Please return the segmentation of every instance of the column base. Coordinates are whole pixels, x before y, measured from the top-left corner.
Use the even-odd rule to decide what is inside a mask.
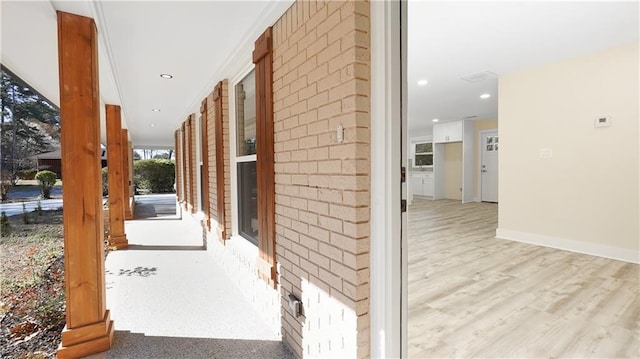
[[[62,341],[57,351],[57,359],[79,358],[106,351],[110,349],[113,341],[114,333],[113,321],[110,318],[109,311],[106,311],[102,321],[77,328],[69,329],[65,326],[62,335]]]
[[[126,234],[119,236],[110,236],[109,241],[109,246],[114,247],[119,250],[124,249],[128,247],[128,240],[126,236]]]

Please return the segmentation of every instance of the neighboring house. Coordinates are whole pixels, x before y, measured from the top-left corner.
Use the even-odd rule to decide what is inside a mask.
[[[407,278],[402,276],[406,218],[401,213],[401,146],[401,107],[400,2],[334,1],[300,1],[273,4],[254,18],[253,30],[201,34],[199,46],[205,48],[215,35],[249,34],[222,61],[191,78],[206,77],[210,83],[192,83],[187,89],[168,91],[179,108],[175,118],[150,117],[165,113],[145,102],[145,115],[125,119],[134,141],[157,141],[176,150],[176,191],[185,222],[202,229],[212,259],[220,263],[298,357],[360,358],[397,356],[406,342],[405,294]],[[500,166],[499,237],[579,251],[638,263],[639,240],[638,37],[633,42],[557,62],[512,73],[500,79]],[[98,265],[93,278],[70,272],[68,279],[94,283],[81,288],[99,288],[74,302],[81,308],[99,308],[83,317],[69,308],[71,332],[102,331],[97,340],[107,349],[110,318],[101,298],[104,283],[97,259],[85,265]],[[168,84],[157,77],[159,56],[152,56],[153,70],[126,64],[128,52],[103,57],[118,62],[120,75],[131,69],[129,82],[136,85],[138,77],[154,76],[147,92]],[[133,92],[107,93],[101,98],[104,102],[126,100],[125,114],[132,114],[137,101],[146,101],[137,87],[126,87]],[[127,27],[108,28],[103,18],[97,29],[109,32],[109,45],[115,48],[121,31],[126,31],[126,42],[137,40]],[[173,56],[190,60],[178,63],[174,81],[201,56],[196,53],[177,53]],[[61,13],[59,18],[84,24],[85,36],[95,36],[93,20]],[[102,2],[97,12],[107,17],[127,2]],[[63,347],[86,353],[82,343],[69,333]],[[110,134],[120,131],[120,106],[112,106],[105,117],[118,120]],[[594,129],[594,118],[610,115],[614,126]],[[552,146],[555,161],[539,161],[539,149]],[[190,18],[201,14],[193,12],[178,25],[194,25]],[[82,102],[60,96],[67,105],[82,106]],[[72,4],[56,4],[58,10],[74,10]],[[71,252],[67,257],[82,258],[82,253]],[[120,87],[134,86],[117,78]]]
[[[56,173],[59,179],[63,179],[62,178],[61,150],[54,151],[43,153],[36,155],[35,157],[37,161],[37,171],[48,170]],[[101,157],[101,167],[103,168],[107,166],[106,150],[103,150]]]

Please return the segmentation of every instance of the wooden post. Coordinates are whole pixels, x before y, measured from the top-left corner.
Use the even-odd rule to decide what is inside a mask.
[[[110,227],[109,232],[110,233],[109,244],[119,249],[127,248],[128,244],[126,236],[124,223],[125,213],[125,207],[128,202],[128,194],[124,187],[124,183],[128,183],[128,172],[123,154],[123,143],[121,123],[121,110],[120,106],[114,105],[106,105],[107,152],[107,158],[109,201],[109,215],[110,219],[109,223]]]
[[[128,133],[128,129],[121,129],[121,142],[122,162],[123,174],[122,181],[123,183],[122,188],[124,204],[124,218],[127,220],[132,220],[133,218],[130,199],[131,192],[130,188],[132,181],[131,176],[131,159],[132,155],[129,149]]]
[[[125,213],[125,219],[133,219],[133,214],[135,210],[135,201],[134,180],[133,176],[134,172],[133,163],[134,165],[133,149],[133,145],[131,141],[128,141],[128,147],[129,163],[128,167],[129,171],[129,205],[131,212],[131,218],[127,218]]]
[[[97,30],[93,19],[63,12],[57,12],[60,96],[62,167],[66,190],[63,194],[64,211],[63,215],[64,237],[66,311],[66,324],[57,354],[60,359],[81,357],[108,350],[111,346],[114,330],[109,313],[106,309],[101,174],[100,119],[98,73]]]

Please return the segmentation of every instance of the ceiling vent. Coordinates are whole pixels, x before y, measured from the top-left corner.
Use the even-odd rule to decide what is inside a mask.
[[[472,83],[476,83],[488,80],[497,79],[498,75],[497,74],[490,71],[485,71],[477,73],[461,77],[460,79],[467,82]]]
[[[467,116],[462,118],[463,120],[466,119],[473,119],[479,117],[475,115],[470,115],[472,116]]]

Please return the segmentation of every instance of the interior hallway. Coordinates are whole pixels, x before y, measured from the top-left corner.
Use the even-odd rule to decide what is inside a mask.
[[[111,310],[111,317],[114,321],[116,332],[112,349],[108,352],[95,355],[90,358],[276,358],[286,358],[291,357],[277,334],[271,331],[258,313],[243,297],[239,290],[203,248],[202,234],[175,217],[171,218],[166,201],[159,201],[159,196],[145,202],[143,195],[136,199],[146,205],[154,202],[164,209],[148,213],[164,213],[169,216],[126,222],[126,230],[130,245],[128,249],[110,252],[106,261],[107,308]],[[169,201],[175,201],[175,196],[169,196]]]
[[[640,352],[640,326],[639,265],[493,238],[497,224],[497,204],[475,203],[462,204],[458,201],[417,199],[409,208],[409,358],[441,357],[549,357],[636,358]]]

